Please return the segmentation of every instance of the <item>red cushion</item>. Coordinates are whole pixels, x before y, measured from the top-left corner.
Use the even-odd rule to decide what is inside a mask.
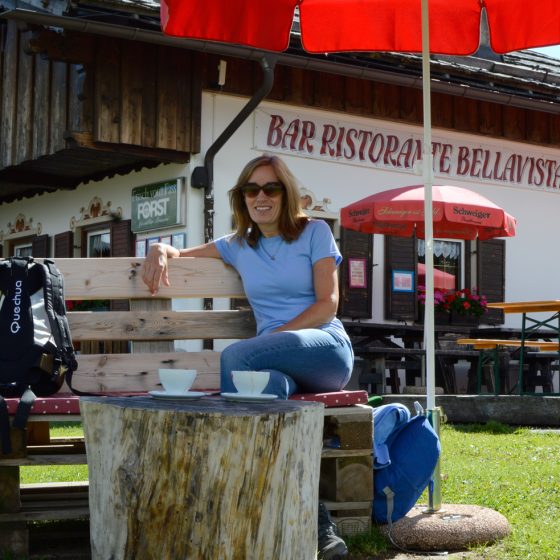
[[[303,393],[295,394],[290,397],[290,400],[298,400],[324,402],[325,407],[338,407],[349,406],[357,404],[367,404],[368,400],[368,395],[367,391],[361,390],[356,391],[343,391],[323,393]]]
[[[79,397],[74,395],[56,395],[58,396],[44,397],[37,397],[31,409],[31,414],[36,415],[45,414],[80,414],[79,403]],[[20,399],[8,398],[6,400],[9,414],[14,414]]]
[[[340,392],[318,393],[303,393],[295,394],[290,397],[291,400],[299,400],[323,402],[326,407],[336,407],[349,406],[357,404],[367,404],[368,395],[366,391],[338,391]],[[36,415],[45,414],[80,414],[79,403],[79,396],[68,394],[59,394],[59,395],[48,397],[38,397],[35,401],[31,410],[31,414]],[[8,398],[6,400],[9,414],[14,414],[20,399]],[[128,395],[144,393],[125,393]]]

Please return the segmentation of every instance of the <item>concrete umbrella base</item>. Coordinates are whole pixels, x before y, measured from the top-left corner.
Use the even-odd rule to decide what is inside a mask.
[[[403,518],[393,524],[390,537],[397,546],[411,552],[416,551],[453,551],[464,550],[468,545],[489,544],[505,537],[510,533],[510,526],[506,518],[496,511],[479,506],[456,504],[442,504],[441,509],[435,513],[424,513],[427,506],[417,505]],[[380,526],[383,535],[388,536],[389,531],[388,525]]]

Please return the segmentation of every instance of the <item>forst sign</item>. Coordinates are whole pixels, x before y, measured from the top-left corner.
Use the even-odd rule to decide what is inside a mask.
[[[132,189],[132,230],[135,232],[145,231],[175,226],[180,223],[180,180],[176,179],[170,181],[161,183],[146,185]]]

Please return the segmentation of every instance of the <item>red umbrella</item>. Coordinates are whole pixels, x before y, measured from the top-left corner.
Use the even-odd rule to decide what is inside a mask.
[[[245,45],[271,51],[284,51],[288,46],[295,7],[299,7],[302,44],[307,51],[317,53],[358,51],[385,51],[422,52],[421,0],[214,0],[202,4],[197,0],[161,0],[161,20],[165,34]],[[555,0],[429,0],[430,53],[465,55],[475,53],[479,45],[482,8],[486,8],[491,45],[495,52],[502,53],[526,48],[551,45],[560,43],[560,2]]]
[[[437,237],[460,239],[485,239],[514,236],[515,232],[516,220],[504,210],[483,196],[467,189],[454,186],[432,186],[433,215],[433,234]],[[425,190],[423,184],[381,191],[341,209],[341,226],[366,233],[375,233],[411,237],[414,233],[421,238],[425,238],[424,211],[424,196]]]
[[[434,287],[438,289],[447,290],[454,290],[456,287],[456,276],[438,269],[434,267]],[[425,280],[425,276],[426,272],[424,263],[418,263],[418,271],[419,283],[422,284]]]

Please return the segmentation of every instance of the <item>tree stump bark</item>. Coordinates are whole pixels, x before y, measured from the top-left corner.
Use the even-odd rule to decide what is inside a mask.
[[[179,402],[156,400],[149,397],[119,398],[85,397],[81,401],[89,469],[89,493],[92,560],[143,559],[173,560],[214,559],[227,560],[286,559],[311,560],[316,558],[318,490],[322,442],[323,404],[285,401],[262,404],[231,403],[215,398]]]

